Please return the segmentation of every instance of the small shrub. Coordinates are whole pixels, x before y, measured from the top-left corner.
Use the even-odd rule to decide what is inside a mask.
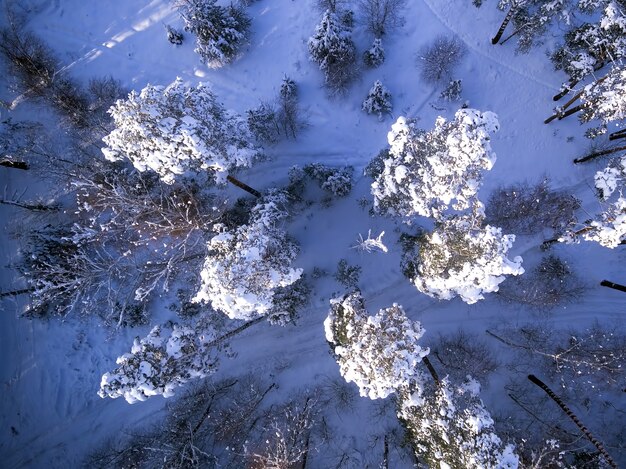
[[[459,101],[461,98],[462,87],[461,80],[452,80],[445,89],[441,92],[440,97],[442,100],[450,102]]]
[[[168,42],[169,42],[174,45],[181,45],[183,42],[184,37],[182,33],[169,25],[165,25]]]
[[[261,103],[258,107],[247,111],[247,123],[248,127],[252,133],[259,142],[267,144],[276,143],[280,137],[280,128],[278,124],[276,109],[268,103]]]
[[[348,195],[352,188],[352,176],[353,170],[352,166],[348,166],[337,168],[333,168],[319,163],[307,164],[303,169],[305,174],[318,182],[321,188],[330,192],[336,196],[342,197]]]
[[[383,64],[385,59],[385,55],[384,50],[382,46],[382,42],[380,38],[376,38],[373,43],[371,47],[363,53],[363,60],[365,65],[370,68],[376,68]]]
[[[360,277],[361,271],[361,267],[356,265],[349,265],[345,259],[341,259],[337,265],[337,270],[334,276],[337,281],[341,284],[347,288],[356,288],[358,284]]]
[[[392,108],[391,99],[391,93],[383,86],[381,82],[377,80],[369,91],[368,96],[362,104],[362,110],[369,114],[377,114],[380,120],[384,114],[387,114],[391,112]]]

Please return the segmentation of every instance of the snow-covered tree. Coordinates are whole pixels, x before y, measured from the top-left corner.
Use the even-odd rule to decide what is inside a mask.
[[[235,167],[249,166],[258,155],[258,149],[251,144],[252,137],[247,128],[245,120],[224,109],[206,84],[190,87],[184,85],[182,79],[178,78],[167,87],[147,85],[140,93],[131,92],[126,100],[118,100],[109,111],[115,123],[115,129],[102,139],[106,145],[102,150],[106,158],[113,161],[128,158],[139,171],[154,170],[165,183],[171,184],[177,176],[192,172],[208,171],[218,182],[223,182],[227,172]]]
[[[301,277],[302,269],[291,268],[291,263],[298,253],[298,247],[277,224],[288,215],[282,207],[287,203],[286,195],[282,193],[271,193],[265,197],[253,208],[249,223],[232,230],[225,228],[210,240],[207,246],[209,253],[201,272],[202,284],[193,302],[210,302],[213,308],[226,314],[232,319],[241,319],[248,320],[260,316],[272,315],[275,306],[274,299],[276,290],[293,284]]]
[[[499,126],[496,115],[491,112],[482,112],[472,109],[462,109],[456,112],[454,120],[449,122],[440,117],[436,121],[434,129],[430,131],[419,130],[414,123],[404,117],[398,118],[388,135],[390,149],[388,157],[384,159],[384,169],[371,186],[375,209],[381,213],[405,217],[409,222],[417,215],[439,217],[450,206],[456,210],[465,210],[474,204],[476,195],[481,183],[482,171],[491,169],[496,158],[490,147],[490,134],[498,130]]]
[[[433,231],[418,238],[418,255],[408,254],[405,260],[405,273],[420,291],[432,297],[449,300],[459,295],[467,304],[472,304],[484,298],[483,293],[495,292],[506,275],[519,275],[525,271],[521,266],[522,258],[518,256],[511,260],[506,257],[515,239],[515,235],[502,235],[501,229],[487,225],[482,227],[483,217],[472,214],[450,216],[438,220]]]
[[[103,374],[98,394],[103,398],[108,397],[113,398],[124,397],[128,403],[143,401],[154,395],[172,396],[176,388],[193,379],[206,377],[215,371],[218,363],[216,354],[215,331],[203,321],[201,328],[195,327],[174,325],[171,329],[156,325],[145,338],[136,338],[130,352],[118,357],[116,362],[119,366],[112,372]]]
[[[614,133],[626,128],[626,66],[619,66],[614,67],[600,80],[585,87],[580,98],[582,102],[579,120],[584,123],[596,120],[600,121],[600,126],[587,130],[586,135],[591,138],[607,133],[609,124]],[[626,16],[624,20],[626,34]]]
[[[519,465],[519,459],[515,452],[515,448],[512,444],[505,445],[494,431],[494,421],[479,397],[480,388],[479,383],[469,377],[462,385],[454,385],[446,378],[427,389],[422,398],[417,400],[407,391],[401,393],[398,415],[405,426],[417,457],[428,464],[430,468],[503,469],[516,469]]]
[[[581,237],[586,240],[596,242],[603,246],[610,248],[615,248],[626,241],[626,186],[626,156],[623,156],[603,170],[596,173],[595,178],[595,185],[601,196],[603,205],[603,209],[594,219],[586,221],[583,225],[573,228],[564,234],[559,240],[568,243],[578,242]]]
[[[372,45],[369,49],[364,52],[363,56],[363,60],[366,66],[372,68],[376,68],[383,64],[385,59],[385,54],[381,39],[379,38],[375,38]]]
[[[564,43],[551,54],[551,59],[556,69],[564,71],[569,77],[569,82],[563,84],[561,93],[556,98],[563,96],[577,83],[602,68],[609,63],[626,57],[626,11],[615,2],[611,1],[599,2],[604,5],[600,19],[593,23],[584,23],[575,27],[566,33],[564,37]],[[596,9],[600,5],[596,5],[591,9]]]
[[[355,382],[359,388],[360,394],[371,399],[384,398],[404,387],[411,386],[419,388],[423,380],[422,372],[418,367],[419,362],[429,353],[429,348],[423,348],[417,343],[425,332],[419,322],[409,321],[400,305],[395,304],[391,307],[382,309],[374,316],[368,316],[361,293],[355,292],[332,300],[330,312],[324,323],[326,338],[333,348],[342,375],[347,382]]]
[[[352,188],[353,180],[352,181],[353,171],[353,166],[335,167],[328,166],[320,163],[312,163],[304,166],[302,176],[306,175],[317,182],[322,189],[326,190],[339,197],[343,197],[349,194]]]
[[[227,6],[216,5],[216,0],[178,0],[179,11],[185,23],[185,29],[196,35],[197,41],[195,50],[202,58],[205,63],[213,68],[219,68],[229,63],[237,57],[242,47],[247,41],[251,21],[242,7],[231,4]]]
[[[362,110],[369,114],[377,114],[380,120],[384,114],[387,114],[391,112],[392,108],[391,98],[391,94],[387,88],[386,89],[378,79],[369,91],[368,95],[362,104]]]
[[[325,83],[332,91],[342,91],[355,78],[356,49],[351,37],[350,28],[341,21],[335,13],[328,10],[324,14],[321,21],[317,26],[315,34],[309,38],[308,45],[311,60],[318,64],[325,77]]]

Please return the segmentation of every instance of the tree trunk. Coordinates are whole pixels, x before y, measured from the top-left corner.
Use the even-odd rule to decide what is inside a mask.
[[[14,169],[28,170],[29,169],[29,165],[25,162],[21,161],[14,161],[7,159],[0,159],[0,166],[2,166]]]
[[[263,195],[258,191],[256,190],[244,183],[229,175],[227,177],[228,182],[229,182],[238,187],[258,198],[259,198]]]
[[[562,114],[558,116],[558,120],[561,120],[583,109],[584,108],[584,104],[580,104],[568,110]]]
[[[389,469],[389,453],[388,436],[386,433],[384,436],[384,445],[383,460],[381,465],[381,469]]]
[[[601,151],[592,153],[583,157],[574,159],[573,162],[576,163],[582,163],[598,157],[614,153],[619,151],[626,150],[626,146],[622,146],[620,147],[616,147]]]
[[[553,96],[553,101],[557,101],[559,100],[569,93],[573,88],[580,80],[570,80],[567,86],[560,92],[557,95]]]
[[[33,211],[56,211],[60,210],[58,206],[53,206],[41,204],[26,204],[10,200],[0,199],[0,204],[16,206],[22,208]]]
[[[609,139],[610,141],[619,139],[624,138],[626,138],[626,129],[625,129],[618,131],[614,132],[609,135]]]
[[[602,280],[600,284],[602,286],[618,290],[619,291],[626,292],[626,286],[618,284],[606,280]]]
[[[582,424],[578,418],[554,392],[549,387],[532,374],[527,376],[531,382],[539,387],[566,413],[579,429],[597,449],[611,467],[618,469],[618,466],[607,452],[601,442],[597,440],[589,430]]]
[[[496,45],[501,38],[508,24],[516,11],[516,5],[512,4],[499,29],[495,36],[492,39],[492,45]]]
[[[423,362],[427,368],[436,384],[439,385],[440,381],[437,372],[428,358],[428,357],[424,356],[422,359]]]
[[[32,292],[35,289],[31,288],[26,288],[28,289],[12,290],[14,291],[2,292],[0,294],[0,298],[2,298],[12,296],[16,296]]]

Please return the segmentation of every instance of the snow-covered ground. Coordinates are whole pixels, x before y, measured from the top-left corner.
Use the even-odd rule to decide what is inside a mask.
[[[387,143],[387,133],[398,116],[418,117],[421,127],[430,129],[438,115],[451,119],[457,106],[436,100],[441,89],[420,80],[415,53],[439,34],[455,35],[467,46],[465,55],[454,76],[463,80],[463,98],[473,108],[497,113],[501,129],[491,139],[497,160],[492,170],[485,173],[479,196],[485,200],[495,187],[512,183],[537,182],[547,175],[553,187],[578,196],[591,214],[597,209],[592,180],[599,164],[574,165],[571,160],[585,151],[587,143],[580,125],[574,119],[545,125],[542,121],[552,113],[552,98],[565,76],[554,72],[544,53],[554,39],[527,55],[516,55],[512,46],[491,46],[490,39],[503,15],[491,5],[478,9],[463,0],[416,0],[408,2],[405,25],[384,38],[386,61],[380,68],[365,71],[344,97],[328,98],[318,67],[308,59],[307,43],[321,15],[313,0],[260,0],[247,7],[252,20],[252,38],[241,59],[216,71],[205,67],[193,50],[193,39],[188,33],[182,47],[167,43],[163,23],[182,29],[182,22],[169,0],[131,0],[111,2],[88,2],[77,0],[31,0],[19,3],[31,10],[28,26],[54,49],[73,77],[86,82],[89,78],[110,75],[136,91],[148,84],[168,85],[178,76],[191,85],[207,81],[225,106],[240,113],[275,96],[284,74],[296,81],[308,126],[295,140],[286,140],[266,150],[271,158],[239,173],[241,179],[260,189],[286,183],[288,168],[313,162],[355,166],[355,185],[350,197],[334,200],[328,209],[315,205],[302,211],[286,228],[303,246],[294,264],[310,274],[315,266],[332,274],[313,281],[313,298],[294,326],[256,325],[231,342],[237,357],[223,361],[222,370],[209,380],[251,371],[276,374],[282,395],[340,377],[325,340],[323,325],[332,295],[345,290],[331,277],[340,258],[363,267],[359,286],[371,312],[398,302],[412,320],[419,320],[426,331],[423,340],[460,328],[479,333],[496,324],[533,319],[535,313],[518,306],[504,304],[491,296],[471,306],[457,299],[442,302],[419,293],[401,273],[398,237],[403,225],[389,218],[372,217],[356,201],[363,196],[371,200],[369,178],[361,175],[364,167]],[[116,357],[129,350],[134,336],[145,336],[150,326],[111,332],[94,320],[37,321],[19,318],[22,298],[1,300],[0,327],[0,467],[78,467],[85,454],[107,437],[126,432],[159,416],[167,401],[160,396],[132,406],[121,400],[102,399],[96,395],[102,374],[114,368]],[[551,319],[564,326],[624,320],[626,295],[599,287],[602,278],[624,283],[626,252],[584,242],[577,245],[557,245],[554,250],[568,259],[590,287],[580,301],[553,309]],[[19,209],[0,204],[3,229],[0,242],[1,292],[21,286],[9,264],[16,259],[17,244],[11,235]],[[361,103],[377,78],[391,91],[394,110],[381,121],[361,111]],[[26,189],[25,199],[42,190],[29,173],[0,167],[0,184],[9,193]],[[509,256],[521,255],[530,267],[539,259],[541,236],[518,236]],[[347,435],[355,436],[355,445],[367,452],[366,436],[376,430],[359,412],[343,423]],[[384,230],[388,253],[362,253],[351,248],[370,228],[375,235]],[[482,393],[487,406],[507,398],[499,378]],[[2,119],[37,113],[38,106],[26,102],[13,111],[0,109]],[[373,40],[357,20],[354,37],[360,55]],[[1,91],[3,101],[15,98],[7,91]],[[595,428],[601,440],[609,429]]]

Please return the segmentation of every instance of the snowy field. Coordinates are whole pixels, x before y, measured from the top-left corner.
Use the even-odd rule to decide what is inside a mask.
[[[495,419],[501,438],[509,442],[505,431],[508,414],[529,416],[510,398],[512,380],[523,381],[530,371],[542,377],[542,371],[507,366],[508,362],[524,361],[522,353],[487,335],[485,331],[531,323],[583,330],[596,322],[624,331],[625,293],[599,286],[603,279],[626,284],[624,245],[611,250],[594,242],[554,243],[549,252],[565,259],[584,287],[582,295],[549,308],[534,308],[487,293],[485,299],[470,305],[458,298],[442,301],[419,292],[402,273],[400,233],[416,233],[399,218],[370,214],[372,179],[362,173],[371,159],[388,146],[387,135],[399,116],[416,119],[419,127],[432,130],[438,115],[451,121],[463,102],[473,109],[496,113],[500,129],[491,136],[491,148],[497,157],[493,169],[484,172],[478,198],[485,202],[496,188],[518,183],[527,187],[549,177],[550,188],[578,197],[582,203],[579,220],[592,217],[600,208],[593,183],[595,173],[607,166],[606,158],[576,165],[571,161],[589,150],[584,128],[574,117],[544,125],[565,75],[555,71],[546,55],[564,36],[560,27],[551,28],[528,54],[516,54],[514,40],[493,47],[491,39],[505,15],[489,0],[479,9],[462,0],[409,0],[401,14],[407,21],[384,36],[385,62],[376,69],[365,68],[342,96],[330,96],[317,65],[310,60],[307,44],[323,14],[314,0],[258,0],[245,8],[252,21],[250,39],[237,60],[217,70],[207,67],[194,51],[193,36],[186,32],[182,46],[167,42],[164,23],[183,31],[184,24],[172,2],[165,0],[134,0],[103,2],[68,0],[28,0],[14,3],[27,12],[27,28],[46,42],[64,65],[64,72],[84,84],[94,77],[113,76],[128,90],[140,90],[149,84],[167,86],[179,76],[188,87],[207,82],[223,106],[240,114],[276,96],[284,75],[297,82],[300,111],[307,124],[296,137],[265,146],[266,159],[236,172],[236,177],[260,191],[288,184],[289,168],[314,163],[354,167],[353,186],[348,196],[322,201],[324,194],[312,183],[306,194],[312,203],[301,205],[283,227],[301,246],[292,266],[303,269],[313,293],[293,324],[281,326],[262,321],[229,340],[231,351],[221,353],[219,369],[205,380],[215,383],[250,373],[275,386],[268,396],[269,405],[279,405],[314,389],[331,395],[322,412],[329,437],[316,436],[306,467],[382,467],[389,434],[388,468],[414,467],[410,449],[401,446],[401,430],[391,398],[376,402],[360,396],[356,384],[344,384],[324,334],[330,299],[349,291],[333,277],[340,259],[362,268],[357,284],[370,314],[398,302],[412,321],[419,321],[426,331],[419,344],[434,348],[439,337],[461,330],[479,336],[501,363],[482,385],[481,398]],[[172,293],[152,298],[150,324],[123,328],[105,325],[97,318],[75,314],[49,320],[21,318],[28,294],[0,298],[0,468],[90,467],[84,458],[108,440],[122,442],[130,436],[162,427],[169,408],[191,385],[176,389],[176,398],[155,397],[130,405],[123,399],[99,398],[100,376],[115,369],[115,358],[129,351],[136,336],[145,337],[154,325],[181,319],[168,308]],[[568,405],[621,466],[626,465],[624,371],[616,377],[613,389],[570,388],[566,381],[544,379],[557,394],[567,394]],[[457,38],[466,46],[453,78],[462,80],[462,101],[448,102],[438,98],[444,86],[421,79],[417,53],[441,35]],[[19,207],[1,204],[0,292],[26,288],[14,266],[19,260],[20,237],[32,214]],[[6,199],[17,193],[24,202],[53,193],[39,174],[0,166],[0,183]],[[12,109],[0,108],[1,121],[38,120],[53,134],[60,132],[56,115],[37,100],[25,99]],[[518,234],[507,257],[521,256],[528,275],[546,254],[539,245],[554,234],[548,227],[533,234]],[[361,110],[361,104],[377,79],[392,93],[393,110],[380,119]],[[546,403],[550,421],[565,427],[578,447],[594,455],[596,450],[552,401]],[[363,252],[353,248],[360,234],[366,236],[369,229],[374,237],[383,231],[387,252]],[[357,12],[352,36],[359,58],[373,40]],[[7,66],[3,62],[0,98],[7,104],[15,99]],[[246,194],[230,185],[220,190],[232,201]],[[519,431],[550,433],[540,420]],[[448,371],[431,353],[431,361],[441,376]],[[419,216],[416,224],[431,230],[433,221]],[[604,467],[570,461],[568,467]],[[537,402],[546,394],[535,386]]]

